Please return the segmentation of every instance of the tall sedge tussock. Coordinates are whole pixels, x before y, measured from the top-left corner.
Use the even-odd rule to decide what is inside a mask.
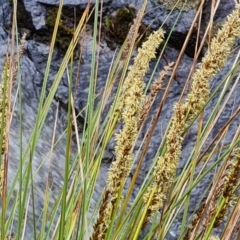
[[[10,82],[10,63],[7,56],[4,63],[4,66],[2,74],[2,81],[0,85],[0,126],[1,148],[1,154],[4,154],[6,151],[6,146],[8,137],[7,134],[8,134],[7,127],[7,122],[9,119],[10,112],[9,99],[11,97],[11,93],[8,92],[12,90],[11,89],[10,83],[13,85],[17,76],[18,66],[17,56],[14,56],[11,66],[12,74],[12,79]],[[2,195],[3,188],[4,174],[4,160],[1,162],[0,160],[0,198]],[[23,53],[24,50],[24,46],[26,38],[26,33],[24,33],[21,39],[19,47],[19,57],[21,57]]]
[[[214,167],[221,162],[212,163],[212,155],[207,153],[211,146],[205,151],[207,160],[203,162],[200,154],[203,150],[205,134],[202,130],[204,123],[203,118],[199,117],[199,126],[196,143],[193,147],[193,154],[187,156],[187,162],[179,178],[175,177],[181,154],[184,137],[188,129],[203,111],[210,97],[209,81],[224,65],[237,37],[240,37],[240,5],[236,5],[236,10],[228,17],[226,22],[211,41],[209,49],[193,75],[191,88],[184,101],[175,103],[171,121],[158,149],[153,150],[156,155],[152,166],[147,156],[148,147],[155,136],[154,131],[158,120],[172,81],[169,82],[156,114],[147,132],[142,131],[143,124],[150,115],[150,111],[160,91],[164,90],[163,81],[175,63],[168,64],[160,73],[158,78],[152,82],[148,95],[144,97],[145,85],[143,79],[149,68],[149,63],[155,56],[156,50],[163,40],[164,34],[162,29],[153,32],[139,50],[132,66],[128,68],[133,49],[138,43],[138,31],[147,1],[145,0],[141,9],[133,23],[123,47],[114,61],[108,75],[107,82],[112,83],[110,88],[105,87],[101,107],[112,92],[113,86],[120,79],[114,103],[103,123],[99,120],[97,127],[95,119],[102,119],[100,108],[91,102],[95,98],[96,84],[98,77],[98,63],[94,56],[97,44],[97,30],[99,22],[99,12],[96,4],[93,40],[92,54],[91,75],[96,77],[90,77],[88,105],[91,110],[87,111],[87,124],[83,129],[83,133],[76,143],[72,141],[72,117],[69,110],[67,133],[67,146],[61,146],[61,141],[52,140],[50,154],[46,152],[46,159],[35,159],[39,150],[37,143],[41,144],[41,138],[45,131],[37,127],[45,124],[41,119],[46,117],[58,86],[65,71],[70,82],[74,75],[72,65],[74,61],[68,62],[70,55],[78,38],[76,33],[80,31],[80,26],[74,35],[74,40],[70,45],[51,89],[46,97],[46,87],[53,48],[54,36],[51,46],[41,98],[36,127],[24,153],[19,157],[20,166],[17,171],[14,185],[8,192],[12,193],[18,188],[13,208],[7,201],[5,174],[7,166],[4,161],[0,162],[0,195],[0,201],[5,198],[6,207],[0,219],[0,238],[5,239],[9,237],[28,239],[25,233],[40,239],[80,239],[103,240],[148,239],[164,239],[174,226],[174,220],[181,216],[181,212],[184,208],[184,215],[182,219],[180,234],[176,231],[175,239],[202,239],[207,240],[222,239],[220,234],[212,235],[211,229],[219,226],[226,217],[229,206],[233,213],[229,218],[234,226],[239,225],[239,198],[237,194],[239,186],[239,140],[233,140],[227,157],[221,159],[222,149],[212,150],[220,155],[219,159],[226,164],[221,172],[217,167],[211,190],[213,194],[203,196],[208,198],[205,203],[201,198],[194,210],[195,218],[188,220],[188,215],[191,211],[190,194],[194,193],[195,187],[205,176],[205,169],[212,173]],[[8,117],[10,113],[10,103],[11,83],[15,81],[20,61],[14,54],[10,64],[6,59],[2,75],[4,80],[0,87],[0,105],[2,153],[8,155]],[[114,160],[111,164],[105,177],[106,166],[101,167],[101,161],[115,128],[118,119],[120,120],[122,128],[115,136]],[[43,171],[49,158],[52,163],[48,170],[47,185],[44,191],[38,184],[42,179]],[[98,200],[92,215],[92,201],[97,194],[103,196]],[[23,54],[25,34],[18,49],[19,57]],[[224,237],[228,231],[238,235],[236,227],[225,230]],[[142,169],[144,159],[149,162],[150,169]],[[72,154],[76,145],[79,147],[76,158],[72,159]],[[64,172],[64,176],[56,174],[57,184],[54,183],[56,165],[58,172]],[[30,158],[25,172],[22,163],[27,163],[28,154]],[[98,180],[98,173],[100,178],[104,168],[104,180]],[[67,152],[57,152],[58,145]],[[39,207],[39,199],[43,200],[43,208]],[[59,15],[64,1],[60,1]],[[212,126],[206,124],[207,130],[212,130]],[[58,20],[60,25],[67,30],[59,18]],[[158,212],[160,208],[162,210],[160,220]],[[17,214],[17,227],[13,226],[16,218]],[[64,186],[59,182],[63,176]],[[202,167],[201,164],[205,165],[199,172],[197,167]],[[12,211],[8,218],[8,207]],[[20,126],[24,130],[24,120]],[[90,129],[100,129],[98,133]],[[65,160],[59,164],[58,158]],[[223,146],[224,151],[230,146]],[[233,211],[232,205],[238,206]],[[20,106],[20,112],[25,109]],[[25,149],[25,142],[21,143]],[[139,176],[141,183],[137,182]],[[212,165],[209,169],[207,164]],[[57,131],[57,126],[53,134]],[[51,175],[49,170],[53,170]]]
[[[116,161],[113,162],[108,173],[106,192],[108,195],[108,203],[103,202],[102,205],[106,205],[105,209],[100,208],[102,212],[99,213],[100,217],[103,213],[104,217],[101,223],[97,222],[98,226],[95,226],[95,231],[100,231],[96,229],[102,228],[102,230],[97,239],[104,239],[105,234],[114,210],[116,202],[119,197],[119,191],[123,186],[125,180],[129,174],[132,164],[132,158],[133,160],[132,152],[133,144],[137,135],[138,129],[138,121],[143,100],[143,93],[145,85],[143,79],[144,75],[149,69],[149,63],[151,59],[155,58],[155,53],[156,49],[163,39],[164,33],[162,29],[159,30],[150,35],[147,41],[143,43],[142,47],[138,50],[138,54],[134,60],[134,64],[129,68],[129,72],[124,82],[122,93],[122,100],[121,107],[122,111],[121,116],[123,123],[123,129],[116,136],[116,144],[115,148],[116,156]],[[105,197],[103,201],[107,201]]]
[[[183,132],[188,126],[188,122],[200,113],[208,100],[209,94],[210,94],[209,83],[211,79],[224,65],[236,39],[236,38],[240,37],[240,5],[237,5],[235,10],[232,14],[228,16],[227,20],[223,25],[221,30],[219,30],[216,37],[212,39],[211,45],[207,53],[203,58],[201,63],[198,67],[192,78],[192,82],[191,89],[188,95],[185,103],[175,103],[171,125],[167,134],[166,151],[164,155],[159,157],[153,173],[154,178],[152,184],[144,195],[144,201],[147,203],[152,192],[154,193],[149,207],[148,208],[148,215],[145,221],[148,221],[150,216],[154,214],[158,209],[162,207],[167,196],[167,192],[173,182],[181,153],[181,148],[183,140]]]
[[[226,165],[221,175],[216,177],[216,181],[219,182],[214,182],[213,187],[216,186],[209,202],[207,198],[206,202],[198,211],[197,218],[194,219],[191,225],[188,229],[185,235],[184,239],[190,239],[190,233],[196,234],[202,222],[203,225],[203,229],[206,230],[214,218],[213,227],[214,228],[218,227],[224,219],[230,206],[231,206],[231,202],[235,196],[237,183],[239,178],[239,149],[235,148],[226,161]],[[214,62],[210,64],[206,63],[204,65],[208,67],[213,65],[217,69],[223,65],[225,60],[230,52],[236,38],[240,38],[240,5],[237,5],[235,11],[230,15],[228,17],[222,28],[212,42],[210,51],[212,51],[217,54],[208,58]],[[210,70],[211,73],[216,73]]]

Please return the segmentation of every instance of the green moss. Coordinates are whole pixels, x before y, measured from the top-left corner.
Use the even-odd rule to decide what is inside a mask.
[[[127,6],[126,7],[120,8],[117,13],[116,18],[116,20],[118,20],[126,22],[132,22],[136,15],[136,13],[134,12],[136,12],[135,8]]]
[[[112,17],[106,17],[105,22],[107,29],[108,29],[111,36],[117,43],[122,44],[126,38],[134,18],[135,18],[136,14],[135,12],[135,8],[129,7],[130,6],[126,6],[122,8],[121,8],[117,11],[116,16]]]
[[[108,45],[111,49],[115,49],[118,45],[116,44],[123,44],[127,36],[134,19],[136,16],[136,9],[127,5],[127,6],[121,8],[116,12],[115,16],[107,16],[106,15],[104,25],[105,23],[105,30],[107,31],[104,31],[105,35],[105,39]],[[142,41],[146,40],[146,37],[149,36],[150,32],[144,24],[141,24],[139,28],[139,35],[141,39],[140,40],[138,44],[139,45],[140,45]]]
[[[69,24],[73,26],[67,26],[67,20],[69,18],[62,13],[61,14],[59,25],[59,32],[64,35],[73,35],[74,31],[73,23],[70,20],[68,23]],[[58,8],[53,8],[49,13],[47,18],[46,19],[46,26],[48,26],[52,32],[53,30],[55,25],[56,17],[57,19]]]
[[[196,9],[200,3],[200,0],[187,0],[187,3],[186,0],[159,0],[159,2],[163,4],[168,9],[173,9],[177,2],[179,2],[176,7],[177,9],[181,9],[184,6],[183,11],[187,11],[191,9]],[[186,4],[184,3],[186,2]],[[185,4],[185,6],[183,5]]]
[[[61,13],[56,40],[55,45],[58,49],[58,50],[64,54],[67,50],[69,46],[73,36],[74,32],[74,24],[73,9],[68,8],[70,9],[63,9],[62,13]],[[46,26],[48,29],[48,33],[45,32],[44,34],[38,33],[34,35],[35,40],[40,41],[46,43],[50,43],[56,20],[58,12],[58,8],[52,8],[52,7],[48,9],[48,11],[46,19]],[[80,18],[82,14],[78,12],[78,18]],[[76,19],[76,23],[78,20],[80,19]],[[83,61],[81,58],[81,62],[83,63]],[[79,46],[76,47],[79,48]]]
[[[62,12],[61,15],[56,40],[56,46],[61,49],[65,52],[67,49],[72,39],[73,34],[74,32],[74,28],[67,25],[64,20],[65,20],[66,17],[65,17]],[[57,16],[58,10],[58,8],[52,8],[48,13],[48,15],[46,19],[46,25],[52,35],[54,28]]]

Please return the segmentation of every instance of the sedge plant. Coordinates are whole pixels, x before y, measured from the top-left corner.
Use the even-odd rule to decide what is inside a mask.
[[[191,74],[183,89],[179,100],[174,103],[171,118],[153,158],[147,159],[146,154],[151,145],[151,139],[155,137],[154,133],[174,81],[184,48],[176,62],[169,63],[158,73],[148,66],[153,59],[161,59],[169,37],[165,35],[163,26],[153,32],[139,45],[141,21],[144,16],[147,0],[145,0],[130,28],[127,36],[114,57],[108,73],[104,88],[99,92],[96,87],[98,80],[98,45],[101,40],[101,25],[99,21],[102,11],[102,4],[97,0],[93,7],[89,3],[72,33],[72,39],[49,91],[46,90],[56,38],[61,19],[63,1],[61,0],[55,21],[38,107],[31,134],[26,144],[23,143],[24,125],[21,80],[21,64],[26,34],[18,43],[17,1],[14,0],[10,54],[6,56],[0,88],[0,139],[2,155],[0,160],[0,196],[1,202],[0,239],[89,239],[93,240],[158,239],[165,239],[176,221],[180,222],[181,227],[176,234],[176,239],[236,239],[240,236],[239,227],[240,200],[239,195],[240,151],[240,132],[239,123],[230,142],[222,144],[232,125],[239,118],[240,110],[239,106],[232,106],[232,113],[216,135],[211,134],[239,83],[239,50],[235,51],[232,67],[224,78],[211,88],[211,81],[222,68],[233,51],[235,40],[240,38],[240,5],[236,4],[234,11],[229,15],[214,37],[207,39],[206,33],[196,50]],[[78,81],[73,75],[74,51],[79,41],[84,41],[87,33],[86,26],[92,18],[92,53],[87,102],[81,111],[85,113],[85,120],[80,134],[74,105],[75,95],[73,83]],[[61,133],[57,132],[57,113],[53,125],[53,131],[49,143],[51,147],[45,151],[37,169],[33,168],[38,144],[42,137],[47,115],[51,111],[53,99],[64,73],[67,73],[68,87],[67,126]],[[9,158],[9,148],[11,123],[15,111],[19,111],[19,155],[14,174],[14,179],[9,180],[10,162],[15,160]],[[63,139],[64,152],[62,165],[57,194],[53,190],[50,179],[51,172],[55,166],[54,152]],[[184,142],[194,125],[195,133],[194,145],[189,153],[182,171],[177,173]],[[103,167],[102,160],[108,144],[114,140],[114,156],[105,173],[104,186],[99,190],[99,180]],[[195,207],[193,214],[189,213],[192,199],[191,194],[211,174],[212,178]],[[39,188],[38,179],[44,166],[48,169],[42,196],[36,194]],[[143,162],[148,161],[148,173],[139,185],[138,178],[141,174]],[[209,48],[197,66],[194,65],[205,41]],[[218,98],[210,114],[205,114],[205,110],[211,106],[214,98]],[[152,76],[145,85],[145,74],[151,70]],[[212,5],[212,19],[220,1]],[[36,199],[41,197],[42,209],[37,209]],[[204,4],[200,4],[194,22],[197,20]],[[210,21],[205,32],[211,31],[214,22]],[[160,45],[164,46],[161,54],[157,56],[156,51]],[[153,109],[159,96],[162,96],[157,109]],[[98,198],[92,203],[96,191],[100,192]],[[76,143],[72,141],[75,132]],[[81,74],[81,64],[78,70]],[[170,80],[165,81],[170,74]],[[14,46],[18,49],[15,53]]]

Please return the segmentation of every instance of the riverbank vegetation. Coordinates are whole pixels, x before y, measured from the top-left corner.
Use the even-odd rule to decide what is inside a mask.
[[[209,21],[206,32],[194,54],[192,70],[179,98],[172,110],[172,116],[153,159],[146,159],[146,154],[171,86],[177,77],[176,72],[184,50],[184,45],[176,62],[167,63],[164,69],[158,74],[158,78],[151,77],[145,85],[144,77],[148,71],[153,71],[152,76],[156,75],[149,64],[153,59],[162,59],[168,38],[164,34],[164,27],[152,32],[142,44],[137,43],[141,37],[139,32],[147,1],[143,5],[133,21],[128,34],[110,68],[102,94],[96,93],[98,69],[97,46],[99,42],[100,32],[99,18],[102,5],[87,6],[75,28],[72,38],[50,90],[46,93],[49,70],[57,34],[61,22],[62,0],[57,11],[42,88],[34,130],[26,148],[20,150],[18,170],[10,187],[8,183],[8,165],[11,160],[8,156],[8,149],[9,130],[14,109],[11,86],[18,85],[17,100],[21,106],[21,75],[20,62],[23,52],[26,34],[19,43],[16,16],[16,1],[12,1],[14,6],[11,45],[12,52],[6,56],[0,89],[0,140],[2,152],[0,164],[1,232],[1,239],[25,239],[26,218],[32,217],[32,239],[99,239],[116,240],[135,239],[165,239],[175,222],[180,221],[180,227],[175,239],[240,239],[240,207],[239,186],[240,166],[240,123],[229,143],[223,141],[233,122],[239,119],[240,106],[232,106],[232,112],[225,121],[224,125],[213,135],[212,131],[239,82],[239,49],[234,49],[236,39],[240,38],[240,5],[230,14],[215,35],[211,37],[212,21]],[[69,89],[67,114],[68,122],[64,135],[66,139],[63,179],[59,181],[59,193],[54,204],[48,204],[51,197],[51,184],[46,180],[42,212],[40,216],[34,215],[34,191],[38,187],[34,177],[36,173],[32,168],[32,162],[37,143],[48,112],[64,72],[68,73]],[[80,134],[74,105],[73,68],[74,50],[79,42],[79,35],[83,37],[90,14],[94,20],[93,31],[92,60],[87,103],[82,110],[85,120]],[[93,207],[91,202],[97,183],[103,157],[109,143],[113,138],[115,142],[114,157],[106,175],[106,184]],[[186,163],[181,172],[177,172],[184,142],[193,125],[197,126],[194,140],[194,146],[189,153]],[[212,90],[210,87],[211,80],[223,67],[233,50],[235,51],[232,67]],[[199,194],[199,199],[193,214],[188,214],[192,199],[191,194],[207,177],[212,174],[212,179]],[[136,184],[144,161],[149,161],[149,168],[140,186]],[[150,112],[159,93],[163,93],[158,108],[151,117]],[[203,46],[208,43],[208,48],[197,67],[196,62]],[[217,95],[218,99],[210,114],[205,114],[205,110]],[[77,152],[72,152],[72,133],[76,134]],[[58,139],[51,138],[53,151]],[[138,47],[133,63],[129,60]],[[32,207],[33,215],[24,214]],[[17,228],[12,229],[13,221],[17,221]],[[46,158],[51,158],[51,152],[45,152]],[[110,100],[112,106],[105,113]],[[12,196],[14,189],[18,189],[16,196]],[[18,45],[18,51],[14,52],[14,45]],[[201,4],[196,14],[201,14]],[[21,146],[21,136],[19,136],[19,146]],[[171,76],[165,85],[167,76]],[[8,213],[10,202],[12,207]],[[213,5],[212,18],[215,10]],[[137,142],[140,148],[135,148]],[[51,163],[48,170],[51,172]]]

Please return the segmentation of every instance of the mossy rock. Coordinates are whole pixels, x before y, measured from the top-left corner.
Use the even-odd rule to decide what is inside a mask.
[[[58,30],[56,38],[56,46],[61,49],[65,52],[67,49],[72,39],[74,32],[74,20],[69,17],[62,12],[61,15]],[[47,18],[46,19],[46,25],[51,34],[52,34],[54,29],[58,11],[58,8],[51,8],[53,9],[49,9]]]
[[[55,47],[60,51],[58,52],[65,54],[70,44],[74,34],[75,28],[75,23],[77,24],[80,19],[82,15],[82,11],[77,11],[76,18],[74,16],[74,8],[70,8],[64,7],[61,13],[60,20],[56,37]],[[58,8],[56,7],[47,7],[46,27],[47,29],[39,31],[37,31],[34,35],[34,39],[37,41],[42,42],[48,44],[51,42],[52,37],[58,12]],[[78,44],[75,52],[79,52],[79,44]],[[78,54],[75,54],[76,58]],[[83,63],[83,61],[81,58],[81,62]]]
[[[116,12],[115,16],[107,16],[106,15],[104,24],[105,26],[105,39],[108,45],[111,49],[117,48],[117,44],[123,44],[129,32],[130,28],[133,23],[133,21],[136,17],[136,9],[127,5],[125,7],[121,8]],[[141,42],[146,39],[147,36],[149,36],[150,32],[144,24],[141,24],[139,28],[139,36],[141,36]]]
[[[107,31],[112,40],[120,44],[122,44],[126,38],[132,23],[133,23],[133,19],[134,19],[136,15],[135,10],[134,8],[127,6],[122,8],[121,8],[116,12],[116,16],[112,16],[108,17],[108,16],[105,18],[106,28]]]

